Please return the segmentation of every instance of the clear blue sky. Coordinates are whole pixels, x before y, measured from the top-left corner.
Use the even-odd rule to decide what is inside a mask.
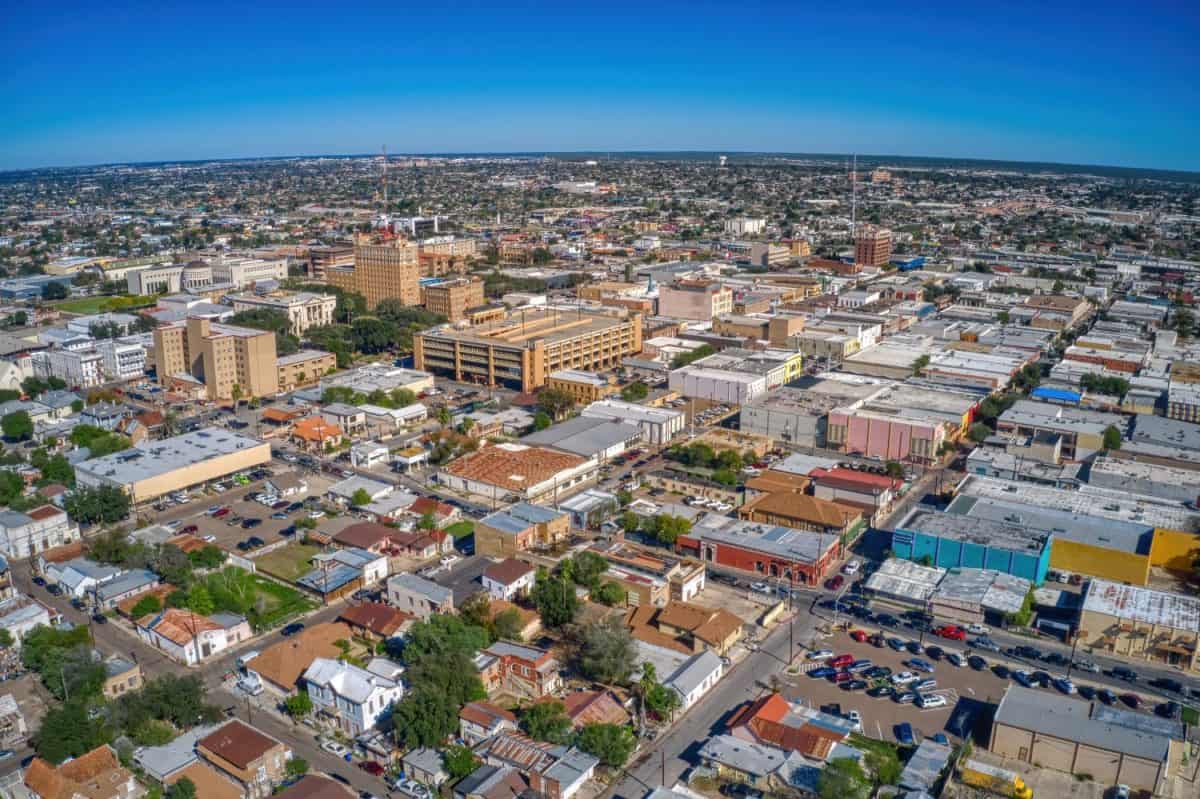
[[[666,2],[445,3],[265,2],[8,3],[0,29],[0,169],[131,161],[326,153],[399,152],[678,149],[861,153],[992,158],[1200,170],[1200,2],[947,2],[845,3]]]

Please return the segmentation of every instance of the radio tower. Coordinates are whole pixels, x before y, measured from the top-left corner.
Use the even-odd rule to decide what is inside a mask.
[[[857,177],[856,154],[853,154],[853,163],[851,175],[852,183],[852,210],[851,233],[852,243],[855,239],[856,231],[856,205]]]
[[[386,145],[382,145],[382,173],[381,177],[383,204],[383,215],[386,222],[389,207],[388,200],[388,163]]]

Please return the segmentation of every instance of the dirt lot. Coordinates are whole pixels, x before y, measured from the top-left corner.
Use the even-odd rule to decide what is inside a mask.
[[[734,614],[748,624],[757,625],[763,614],[774,602],[773,598],[742,588],[736,588],[712,579],[711,573],[706,580],[706,587],[693,601],[700,605],[715,609],[724,609]]]
[[[936,661],[925,655],[915,656],[907,651],[897,652],[886,646],[877,648],[869,643],[857,643],[843,631],[821,642],[821,646],[839,654],[849,654],[892,669],[893,673],[912,669],[903,664],[912,657],[919,657],[935,665],[934,673],[927,676],[937,680],[937,688],[928,692],[945,696],[948,703],[945,707],[923,710],[912,704],[899,705],[888,698],[873,698],[860,691],[845,691],[824,679],[788,675],[785,670],[780,676],[788,693],[814,707],[830,703],[840,703],[843,713],[856,708],[862,715],[865,735],[879,739],[894,740],[894,725],[908,721],[916,732],[927,737],[943,731],[952,736],[945,727],[962,699],[961,711],[980,710],[979,702],[996,703],[1001,698],[1008,683],[988,670],[977,672],[966,666],[958,668],[944,660]],[[963,650],[936,640],[926,640],[939,646],[948,653]]]

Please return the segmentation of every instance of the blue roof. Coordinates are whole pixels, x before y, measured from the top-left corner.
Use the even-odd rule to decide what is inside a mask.
[[[1033,390],[1031,396],[1035,398],[1064,402],[1077,403],[1081,401],[1081,393],[1063,389],[1059,389],[1047,387],[1039,387]]]

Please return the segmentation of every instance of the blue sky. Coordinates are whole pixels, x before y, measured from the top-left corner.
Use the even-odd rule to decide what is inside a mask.
[[[860,153],[990,158],[1200,170],[1200,2],[980,3],[672,3],[429,3],[181,2],[74,2],[9,4],[0,34],[0,169],[112,162],[325,153],[400,152],[679,149]]]

